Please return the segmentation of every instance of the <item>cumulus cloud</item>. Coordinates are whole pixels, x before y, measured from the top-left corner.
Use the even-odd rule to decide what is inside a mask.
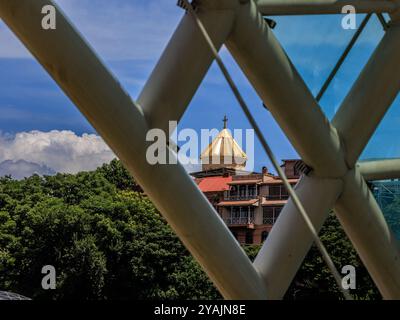
[[[68,173],[73,173],[92,170],[103,164],[108,162],[115,158],[114,154],[99,136],[94,134],[84,134],[80,137],[71,131],[65,131],[54,130],[49,132],[34,131],[28,132],[20,132],[13,136],[4,134],[0,135],[0,162],[7,160],[11,160],[15,161],[22,160],[44,166],[48,167],[57,172]]]
[[[6,160],[0,163],[0,177],[8,175],[15,179],[22,179],[26,177],[32,176],[34,174],[43,175],[41,176],[48,175],[53,175],[56,173],[51,169],[44,165],[41,165],[23,160],[19,160],[15,161],[11,160]]]
[[[93,134],[84,134],[80,136],[71,131],[65,130],[56,130],[45,132],[35,130],[28,132],[21,132],[14,135],[5,134],[0,132],[0,176],[10,175],[17,179],[28,177],[36,173],[40,175],[51,175],[57,172],[64,173],[76,173],[82,171],[91,171],[117,157],[105,143],[100,136]],[[185,155],[180,155],[180,161],[182,161],[187,172],[192,172],[201,170],[201,166],[185,159]]]

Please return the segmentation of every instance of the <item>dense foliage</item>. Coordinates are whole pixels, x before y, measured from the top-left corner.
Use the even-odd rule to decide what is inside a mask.
[[[76,175],[59,174],[55,176],[41,178],[37,175],[21,181],[4,178],[0,178],[0,290],[7,290],[20,293],[33,298],[70,299],[182,299],[218,298],[219,295],[198,265],[191,257],[149,200],[141,193],[132,190],[139,189],[117,160],[93,172],[83,172]],[[54,265],[57,272],[57,290],[42,290],[41,285],[41,270],[44,265]]]
[[[349,291],[355,299],[381,299],[380,295],[352,245],[351,244],[335,216],[331,213],[320,232],[320,237],[340,274],[342,266],[350,265],[355,267],[356,275],[356,289]],[[289,289],[286,295],[285,299],[343,299],[343,295],[339,290],[334,279],[322,258],[316,246],[314,244],[310,250]]]
[[[119,162],[115,160],[93,172],[84,172],[74,175],[62,174],[46,177],[33,176],[21,181],[15,181],[8,177],[0,178],[0,290],[12,291],[37,299],[217,299],[221,298],[205,274],[183,246],[149,200]],[[286,299],[319,298],[341,298],[339,291],[335,289],[335,284],[317,250],[312,247],[286,295]],[[321,232],[322,238],[338,267],[350,264],[357,268],[357,289],[353,293],[360,299],[376,298],[380,296],[335,218],[331,215]],[[57,290],[43,290],[41,286],[41,270],[44,265],[54,265],[57,271]],[[259,249],[258,245],[243,247],[250,258],[254,259]]]

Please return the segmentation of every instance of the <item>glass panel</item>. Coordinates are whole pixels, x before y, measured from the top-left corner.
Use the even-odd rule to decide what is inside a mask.
[[[396,238],[400,240],[400,180],[396,180],[386,181],[376,181],[372,183],[372,190],[375,197],[377,201],[383,212],[385,218],[388,223],[395,234]]]
[[[388,111],[369,142],[361,156],[361,160],[381,159],[396,158],[400,158],[400,99],[398,96]]]
[[[341,28],[341,15],[335,16],[310,16],[306,19],[302,17],[279,17],[275,32],[292,61],[313,93],[316,95],[353,35],[355,31]],[[374,14],[328,88],[320,103],[323,110],[329,119],[332,118],[385,33],[377,17]],[[361,156],[363,160],[369,159],[396,158],[400,157],[400,139],[396,139],[400,133],[400,99],[397,97],[371,139]],[[365,15],[357,15],[357,25],[359,26]],[[295,28],[301,24],[302,28]]]
[[[343,15],[324,15],[322,16],[297,16],[279,17],[275,33],[295,66],[312,92],[316,96],[323,84],[341,56],[356,31],[342,29],[342,21]],[[348,56],[320,102],[321,106],[328,118],[332,118],[346,95],[379,42],[384,33],[377,17],[373,15]],[[366,15],[357,15],[356,22],[358,28]]]
[[[316,95],[339,58],[353,35],[354,31],[341,29],[339,22],[342,16],[338,16],[302,17],[286,17],[277,19],[278,25],[276,31],[277,35],[288,54],[314,95]],[[325,93],[320,104],[327,117],[331,120],[339,107],[371,56],[384,34],[383,30],[376,16],[374,14]],[[400,158],[400,98],[397,97],[376,130],[361,156],[360,160],[370,160],[396,158]],[[390,181],[380,181],[371,183],[371,187],[388,223],[392,228],[398,239],[400,239],[400,181],[395,179]],[[364,16],[359,14],[357,24],[359,25]],[[295,28],[301,24],[302,28]]]

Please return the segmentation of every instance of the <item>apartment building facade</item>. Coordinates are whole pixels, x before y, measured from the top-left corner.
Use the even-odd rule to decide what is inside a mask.
[[[192,173],[195,182],[219,214],[237,240],[243,244],[260,244],[266,239],[274,224],[277,220],[283,207],[288,200],[288,192],[279,177],[269,172],[267,168],[263,167],[261,173],[249,172],[244,171],[246,155],[230,134],[226,126],[227,120],[225,116],[223,129],[219,134],[202,153],[201,159],[212,156],[221,159],[220,163],[210,165],[208,162],[202,166],[202,171]],[[293,187],[298,182],[301,172],[302,162],[296,159],[283,160],[282,168]],[[224,160],[226,156],[230,158],[227,166]],[[240,165],[231,159],[240,159]]]

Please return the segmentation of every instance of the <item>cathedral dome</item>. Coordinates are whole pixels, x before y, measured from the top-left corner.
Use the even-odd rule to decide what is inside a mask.
[[[224,122],[224,127],[217,136],[208,146],[201,154],[200,158],[202,163],[202,168],[204,171],[209,170],[220,168],[228,168],[240,170],[244,170],[245,166],[246,166],[247,156],[235,140],[226,126],[227,119],[225,115]]]

